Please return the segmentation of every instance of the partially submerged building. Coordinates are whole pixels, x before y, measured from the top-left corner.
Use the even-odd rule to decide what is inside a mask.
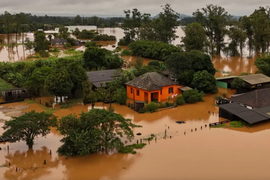
[[[240,94],[237,96],[233,97],[229,99],[229,103],[225,104],[219,105],[219,116],[231,120],[242,120],[246,122],[251,125],[257,123],[270,120],[270,88],[264,88],[266,89],[261,89],[252,91],[244,94]]]
[[[10,102],[24,101],[28,96],[27,90],[22,88],[16,88],[12,89],[2,90],[1,95],[2,93],[2,98],[5,103]]]
[[[115,78],[120,76],[121,74],[122,73],[118,70],[116,69],[113,69],[109,70],[105,70],[95,71],[91,71],[87,72],[88,79],[92,84],[95,87],[93,88],[98,88],[102,86],[100,85],[106,86],[106,83],[109,82],[113,81]]]
[[[269,88],[270,88],[270,77],[267,76],[263,74],[250,74],[252,75],[238,76],[232,76],[222,77],[216,78],[217,82],[217,86],[220,87],[227,88],[231,88],[231,84],[232,82],[235,78],[239,78],[243,80],[245,84],[243,88],[246,92],[258,89]]]
[[[175,82],[168,78],[163,75],[156,72],[148,72],[126,83],[127,88],[127,94],[128,98],[133,100],[134,102],[135,109],[136,111],[143,107],[145,103],[149,103],[153,101],[158,102],[164,101],[168,99],[170,96],[170,98],[174,98],[181,94],[181,89],[180,91],[181,86],[176,82]]]

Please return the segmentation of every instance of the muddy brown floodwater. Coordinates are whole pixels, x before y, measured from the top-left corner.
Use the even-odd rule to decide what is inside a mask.
[[[270,147],[269,143],[270,131],[270,123],[267,123],[247,128],[211,128],[203,126],[211,122],[216,122],[224,119],[218,117],[218,107],[214,106],[214,95],[207,95],[202,102],[182,106],[153,113],[139,114],[127,107],[113,104],[115,111],[123,115],[124,117],[132,119],[133,123],[144,126],[134,130],[134,134],[141,132],[141,136],[135,135],[134,142],[142,138],[148,137],[152,133],[156,134],[158,138],[156,142],[152,140],[145,148],[138,150],[136,155],[126,154],[115,154],[111,155],[97,154],[93,154],[87,157],[75,157],[67,159],[57,154],[57,148],[61,145],[60,140],[62,137],[56,129],[52,129],[51,133],[45,138],[40,136],[35,140],[34,149],[30,152],[24,142],[10,143],[0,144],[0,165],[8,165],[9,162],[11,167],[0,167],[0,179],[7,180],[15,179],[20,180],[27,180],[31,179],[44,180],[52,180],[56,179],[71,180],[86,180],[84,179],[105,180],[109,179],[118,180],[133,180],[137,179],[146,180],[156,180],[173,179],[194,180],[198,179],[203,180],[229,179],[246,180],[262,180],[270,178],[270,173],[268,169],[270,165]],[[61,117],[71,113],[79,115],[82,111],[86,112],[89,107],[79,104],[68,109],[60,109],[54,112],[56,116]],[[27,104],[26,102],[22,102],[3,105],[6,107],[22,105],[28,105],[29,109],[23,110],[27,112],[33,110],[40,112],[47,109],[36,103]],[[219,88],[219,94],[227,93],[229,97],[234,91]],[[108,105],[102,106],[102,103],[97,103],[95,108],[108,108]],[[163,139],[165,128],[167,131],[167,135],[173,138]],[[174,122],[178,120],[185,120],[186,124],[178,124]],[[5,148],[9,145],[9,151]],[[46,165],[42,164],[46,159]],[[52,155],[48,154],[51,149]],[[0,133],[4,132],[1,128]],[[1,126],[4,122],[0,122]],[[198,131],[194,131],[196,127]]]

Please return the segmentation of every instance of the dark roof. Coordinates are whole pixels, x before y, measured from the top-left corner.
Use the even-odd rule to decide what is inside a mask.
[[[250,74],[252,75],[240,76],[238,77],[242,79],[246,82],[252,85],[260,84],[265,83],[269,83],[270,81],[270,77],[267,76],[263,74]]]
[[[120,76],[120,72],[118,70],[114,69],[110,70],[93,71],[87,72],[87,75],[90,82],[96,87],[100,87],[100,85],[101,83],[105,85],[107,81],[108,82],[111,82],[116,77]]]
[[[53,44],[59,43],[60,44],[67,43],[67,40],[66,39],[58,38],[54,38],[56,39],[52,39],[51,42]]]
[[[221,109],[223,109],[236,116],[240,118],[246,122],[250,124],[252,124],[267,120],[269,119],[268,114],[265,114],[264,111],[263,111],[259,113],[258,111],[251,109],[249,109],[236,103],[229,103],[227,104],[223,104],[218,107]]]
[[[269,107],[270,107],[270,88],[264,88],[266,89],[261,89],[252,91],[235,97],[233,97],[230,99],[231,101],[250,106],[254,108]]]
[[[13,91],[14,91],[17,90],[15,91],[20,90],[27,90],[24,88],[11,88],[13,89],[8,89],[2,90],[2,92]]]
[[[126,85],[127,85],[142,89],[149,91],[158,90],[163,88],[161,87],[173,85],[177,84],[177,83],[171,80],[163,75],[160,74],[156,72],[148,72],[126,83]]]

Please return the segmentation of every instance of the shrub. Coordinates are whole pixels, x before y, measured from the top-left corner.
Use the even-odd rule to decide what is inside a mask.
[[[185,101],[182,94],[178,96],[177,95],[176,101],[176,105],[179,105],[180,106],[185,104]]]
[[[121,153],[125,154],[127,153],[136,154],[136,151],[133,149],[141,149],[147,144],[143,143],[138,143],[140,144],[134,144],[126,146],[121,147],[118,152]]]
[[[246,125],[246,123],[242,121],[231,121],[230,123],[230,127],[233,127],[238,128],[242,127]]]
[[[160,102],[159,107],[160,108],[165,108],[166,106],[164,103]]]
[[[150,113],[156,112],[159,107],[158,103],[152,102],[150,103],[145,106],[148,112],[152,112]]]
[[[196,102],[203,101],[203,98],[205,94],[202,92],[200,92],[196,89],[192,89],[194,90],[185,91],[183,94],[184,101],[187,103],[194,103]]]
[[[140,111],[137,112],[142,113],[146,113],[147,112],[147,108],[145,107],[142,108],[138,110]]]
[[[70,47],[72,47],[72,46],[68,41],[63,47],[66,49]]]
[[[55,47],[49,50],[51,52],[59,52],[61,51],[57,48]]]
[[[60,108],[63,109],[69,108],[69,105],[66,103],[61,103]]]
[[[41,50],[40,52],[39,50],[39,55],[42,57],[49,57],[49,53],[47,51]]]
[[[119,104],[121,105],[125,105],[126,103],[127,98],[126,89],[125,88],[121,88],[119,89],[118,89],[114,97],[114,101]]]
[[[122,57],[123,56],[127,56],[132,55],[132,51],[125,49],[121,52]]]
[[[167,107],[175,106],[174,105],[174,103],[166,102],[165,105]]]

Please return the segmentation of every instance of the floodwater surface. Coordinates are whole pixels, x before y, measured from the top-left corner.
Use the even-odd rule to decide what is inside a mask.
[[[54,127],[51,132],[46,138],[42,137],[38,137],[35,141],[34,150],[28,150],[25,142],[10,143],[0,144],[0,165],[8,165],[9,162],[11,167],[0,167],[0,179],[9,180],[13,179],[24,180],[32,179],[43,180],[52,180],[56,179],[73,180],[82,180],[86,179],[105,180],[109,179],[118,180],[133,180],[137,179],[146,180],[154,179],[161,180],[165,179],[202,180],[230,179],[247,180],[251,179],[262,180],[270,178],[270,173],[268,169],[270,165],[270,147],[269,143],[270,131],[270,122],[252,127],[238,128],[214,128],[204,127],[210,122],[222,121],[223,119],[218,117],[218,108],[214,104],[214,95],[207,95],[202,103],[190,104],[153,113],[139,114],[127,107],[113,104],[115,111],[121,114],[126,118],[131,118],[133,123],[144,126],[134,130],[134,134],[141,132],[141,136],[135,135],[133,142],[146,137],[153,133],[157,135],[157,141],[152,141],[134,155],[128,154],[115,154],[111,155],[99,154],[95,154],[85,157],[80,157],[66,158],[57,154],[57,149],[61,144],[60,140],[62,137]],[[77,105],[67,109],[59,109],[54,112],[54,115],[61,117],[71,113],[78,114],[89,109],[89,105]],[[23,105],[28,105],[29,109],[23,110],[27,112],[33,110],[38,112],[48,110],[37,103],[28,104],[25,102],[2,105],[5,107]],[[229,97],[234,91],[219,88],[219,94],[227,93]],[[97,103],[95,108],[108,108],[108,104]],[[180,120],[186,121],[186,124],[178,124],[174,122]],[[165,128],[167,132],[167,138],[163,139]],[[9,144],[9,151],[6,149]],[[1,128],[0,133],[4,132]],[[43,164],[46,159],[46,165]]]
[[[239,75],[244,72],[249,73],[254,73],[258,70],[254,64],[256,57],[250,58],[245,57],[248,55],[247,49],[244,49],[244,57],[227,57],[223,55],[220,57],[214,57],[212,60],[214,66],[218,71],[215,76],[217,77],[229,75]],[[12,47],[0,46],[0,61],[11,62],[25,60],[28,55],[30,55],[29,51],[25,50],[22,45],[17,45],[19,46]],[[124,36],[124,32],[122,28],[117,27],[115,28],[98,28],[97,31],[101,34],[105,34],[112,35],[116,36],[117,40],[115,41],[100,41],[97,43],[101,45],[105,48],[109,50],[114,50],[117,46],[118,41]],[[181,44],[181,38],[185,35],[181,27],[178,27],[176,31],[177,38],[171,43],[175,45]],[[128,65],[130,62],[135,63],[137,57],[127,56],[122,56]],[[16,37],[13,33],[10,36],[10,42],[15,42]],[[5,41],[3,42],[7,42],[7,38],[6,35],[0,35],[0,37]],[[147,63],[153,59],[144,58],[144,64],[149,64]],[[22,42],[22,37],[18,35],[18,43]],[[76,49],[79,50],[84,51],[86,47],[81,47]],[[33,36],[29,36],[30,39],[34,37]]]

